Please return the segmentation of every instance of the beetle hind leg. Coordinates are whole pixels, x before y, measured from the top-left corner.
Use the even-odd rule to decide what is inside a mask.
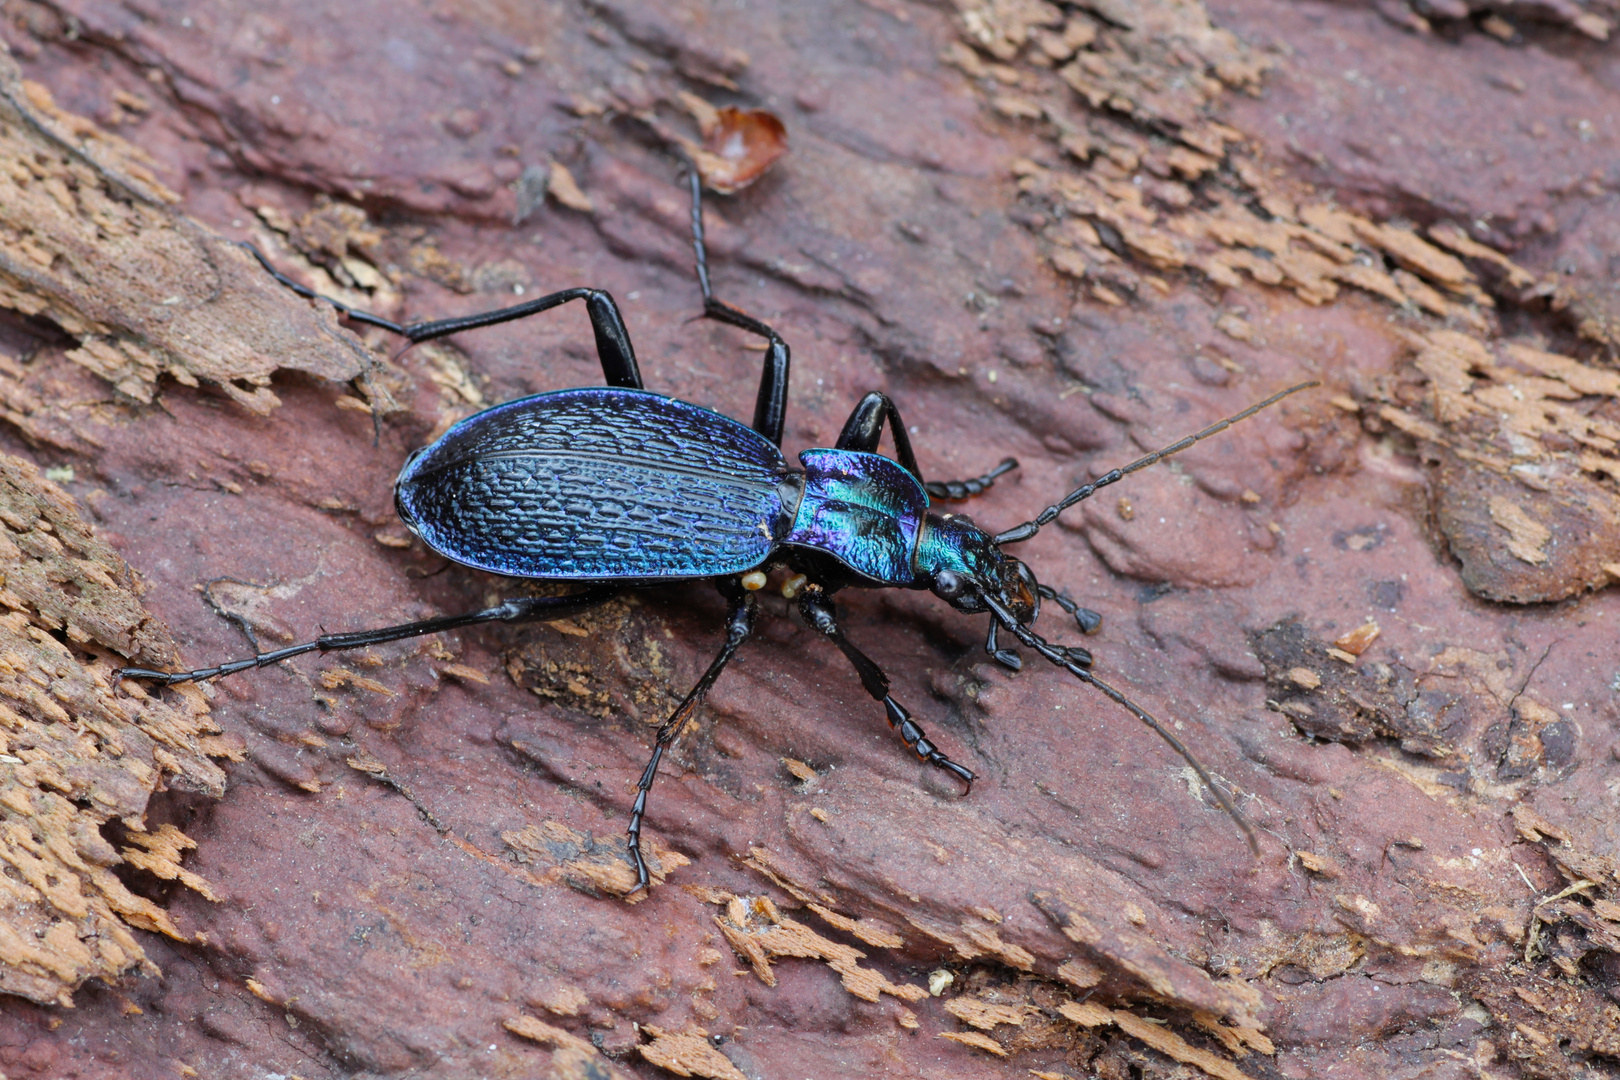
[[[650,888],[650,877],[641,848],[641,832],[648,796],[665,750],[681,733],[722,671],[752,631],[757,611],[757,604],[752,593],[743,592],[732,598],[728,617],[726,641],[704,674],[660,728],[655,739],[653,751],[640,779],[627,830],[628,852],[638,880],[630,894]]]
[[[610,585],[597,585],[577,593],[553,597],[519,597],[482,610],[461,615],[439,617],[370,630],[324,635],[314,640],[207,668],[176,672],[130,667],[115,669],[114,678],[140,679],[166,686],[186,682],[205,681],[249,669],[267,667],[306,653],[349,650],[495,621],[513,622],[542,617],[555,617],[597,606],[618,594],[618,588]]]

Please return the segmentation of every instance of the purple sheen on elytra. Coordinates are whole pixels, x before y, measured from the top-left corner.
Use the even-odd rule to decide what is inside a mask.
[[[787,524],[779,486],[790,471],[778,447],[749,427],[711,410],[644,391],[610,387],[590,387],[536,395],[492,407],[462,421],[408,461],[396,483],[396,506],[408,526],[433,550],[464,565],[509,576],[557,580],[642,580],[708,577],[747,571],[765,561]]]
[[[804,490],[795,518],[782,542],[827,552],[866,578],[883,585],[910,586],[914,579],[913,559],[921,524],[930,503],[926,491],[913,475],[897,463],[878,454],[836,449],[809,449],[798,455],[805,470]]]

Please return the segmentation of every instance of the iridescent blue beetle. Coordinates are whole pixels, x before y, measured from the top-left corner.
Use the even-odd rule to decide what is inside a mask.
[[[1087,632],[1101,619],[1043,584],[1003,546],[1032,537],[1067,507],[1313,383],[1288,389],[1222,422],[1078,488],[1030,521],[994,535],[981,530],[966,517],[932,512],[930,498],[962,498],[982,492],[1017,463],[1009,458],[984,476],[958,482],[924,483],[896,405],[883,393],[870,393],[856,406],[833,448],[806,449],[793,469],[780,450],[789,374],[789,347],[768,325],[712,297],[707,268],[698,176],[691,175],[693,241],[705,316],[762,336],[768,344],[752,427],[707,409],[646,391],[619,311],[607,292],[574,288],[486,314],[403,326],[319,296],[260,261],[283,284],[310,299],[326,299],[352,320],[396,332],[415,343],[535,314],[575,299],[586,301],[607,386],[542,393],[489,408],[458,423],[407,461],[395,485],[396,506],[404,522],[430,549],[466,566],[510,577],[581,584],[582,590],[566,596],[517,598],[481,611],[320,639],[209,668],[175,674],[127,667],[120,674],[169,684],[216,677],[310,652],[348,649],[485,622],[553,617],[600,603],[628,587],[713,578],[730,603],[725,644],[701,678],[659,730],[630,815],[628,847],[640,890],[650,881],[639,843],[646,802],[662,757],[755,624],[757,591],[772,567],[794,574],[785,589],[809,624],[840,648],[911,752],[971,785],[975,774],[939,750],[889,692],[889,677],[840,630],[832,594],[849,587],[929,589],[963,613],[991,615],[986,651],[1016,671],[1020,656],[997,642],[1001,630],[1111,698],[1159,734],[1184,757],[1255,847],[1253,831],[1195,757],[1153,717],[1091,673],[1089,651],[1050,643],[1032,630],[1043,598],[1057,603]],[[875,453],[887,422],[898,460]]]

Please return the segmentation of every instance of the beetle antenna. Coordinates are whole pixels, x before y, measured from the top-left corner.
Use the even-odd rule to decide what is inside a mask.
[[[1094,481],[1076,489],[1059,502],[1047,507],[1034,519],[995,535],[994,542],[999,545],[1028,540],[1067,508],[1089,497],[1102,487],[1117,482],[1125,476],[1154,464],[1216,434],[1297,392],[1319,386],[1319,382],[1313,380],[1283,390],[1260,402],[1203,430],[1147,455],[1121,468],[1116,468]]]
[[[1209,772],[1184,744],[1155,718],[1119,691],[1070,659],[1061,651],[1018,621],[1009,609],[988,594],[980,594],[996,619],[1025,645],[1035,650],[1052,663],[1099,690],[1155,732],[1189,764],[1225,812],[1243,832],[1251,853],[1257,857],[1260,853],[1254,828],[1216,784]],[[1269,401],[1255,408],[1264,407]]]

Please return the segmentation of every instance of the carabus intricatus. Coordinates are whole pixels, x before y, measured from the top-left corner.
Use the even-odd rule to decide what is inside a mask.
[[[766,569],[783,566],[794,575],[785,590],[808,623],[840,649],[910,750],[971,786],[975,773],[945,756],[889,692],[889,677],[840,630],[832,595],[847,587],[928,589],[963,613],[991,615],[985,651],[1014,671],[1022,661],[997,641],[1001,631],[1103,693],[1153,729],[1187,761],[1256,848],[1252,829],[1192,753],[1155,718],[1091,672],[1092,655],[1082,647],[1051,644],[1032,629],[1043,599],[1057,603],[1086,632],[1101,618],[1038,581],[1025,563],[1004,553],[1098,490],[1207,438],[1312,383],[1300,384],[1076,489],[1029,521],[998,533],[985,533],[965,517],[931,512],[930,500],[978,495],[1017,463],[1009,458],[983,476],[959,482],[924,482],[896,405],[883,392],[870,392],[855,407],[833,447],[804,450],[793,469],[780,451],[789,378],[790,348],[770,326],[712,296],[704,242],[699,175],[693,170],[691,228],[704,315],[765,339],[765,362],[751,427],[702,407],[646,391],[624,323],[610,295],[595,288],[573,288],[493,312],[404,326],[323,297],[283,275],[251,248],[275,279],[306,298],[325,300],[350,320],[396,332],[413,344],[538,313],[577,299],[585,300],[607,386],[540,393],[486,409],[458,423],[407,460],[395,484],[396,506],[405,523],[429,548],[455,562],[500,575],[583,585],[570,595],[516,598],[483,610],[372,630],[339,634],[203,669],[176,673],[125,667],[119,675],[167,684],[213,678],[307,653],[350,649],[487,622],[553,617],[603,602],[625,588],[712,578],[729,603],[725,642],[709,667],[659,730],[640,781],[627,832],[639,892],[650,882],[639,844],[646,802],[662,756],[753,628]],[[894,443],[895,460],[876,453],[885,422]]]

